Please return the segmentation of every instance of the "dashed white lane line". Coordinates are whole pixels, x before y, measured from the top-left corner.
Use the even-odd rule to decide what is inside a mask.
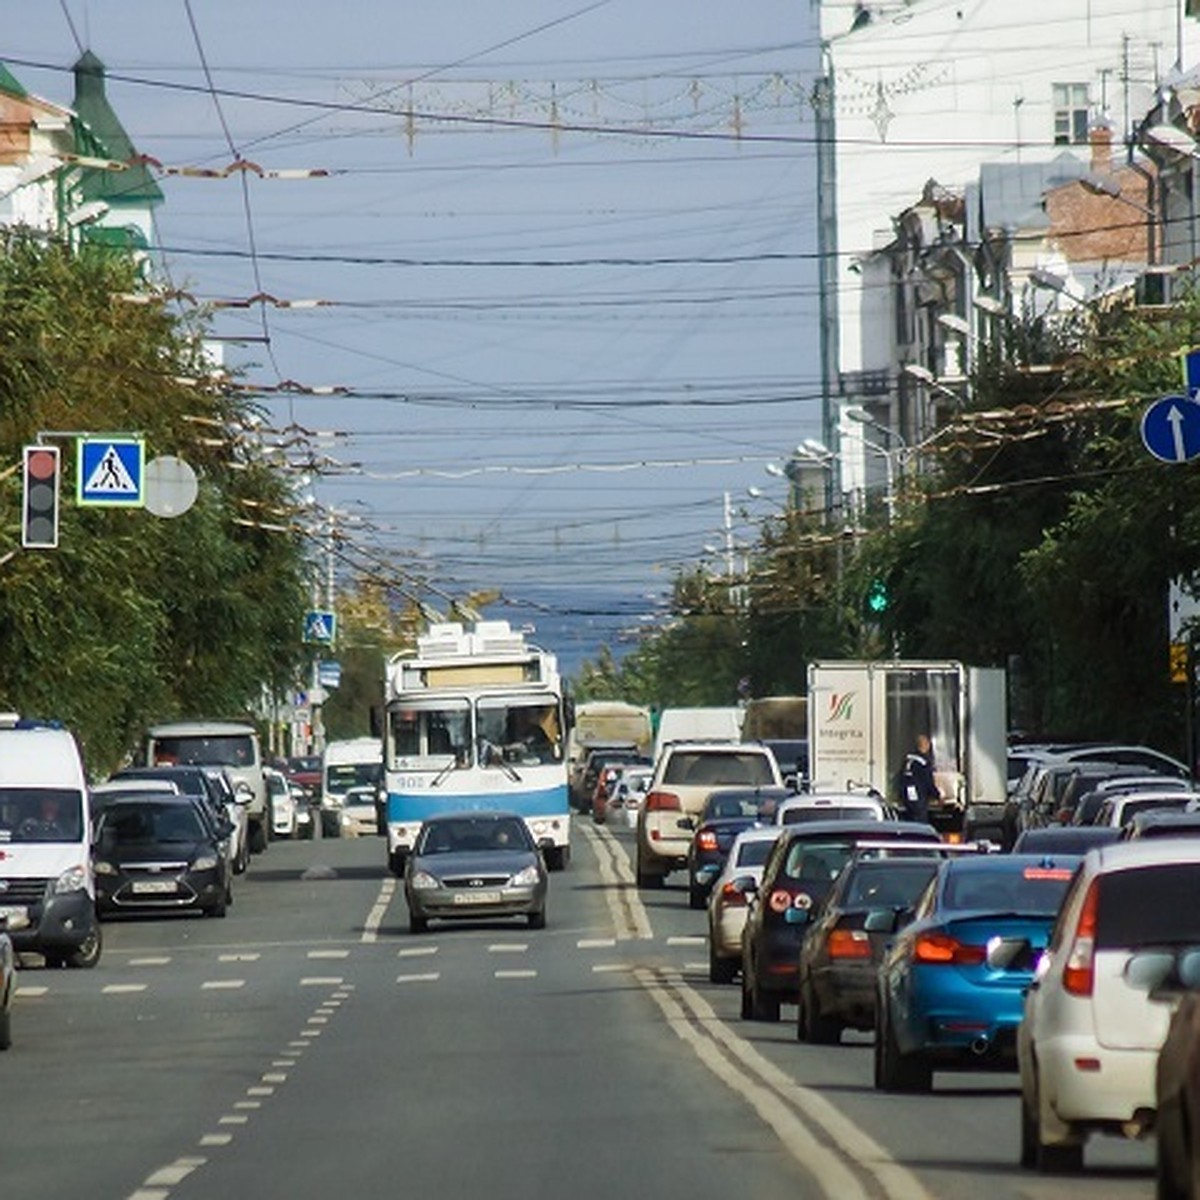
[[[262,1102],[258,1100],[241,1100],[234,1103],[235,1110],[257,1110],[262,1108]]]
[[[709,965],[707,962],[685,962],[682,969],[686,972],[697,972],[702,971],[707,972]]]
[[[154,1172],[144,1182],[144,1187],[169,1187],[179,1184],[190,1174],[208,1161],[204,1158],[180,1158],[173,1163]]]
[[[437,954],[440,948],[437,945],[419,947],[403,948],[399,950],[398,957],[405,958],[431,956]]]
[[[249,1117],[244,1114],[227,1114],[220,1117],[218,1121],[218,1125],[244,1125],[248,1123]]]
[[[536,970],[529,969],[527,970],[498,970],[494,972],[495,979],[520,979],[535,978],[538,973]]]
[[[308,959],[313,960],[318,959],[337,960],[349,958],[349,949],[330,949],[326,950],[318,949],[308,951],[307,954]]]
[[[112,984],[103,986],[102,990],[102,994],[112,994],[110,995],[139,993],[147,990],[147,984]]]
[[[609,963],[607,964],[594,964],[592,967],[592,973],[607,973],[628,972],[633,969],[630,964],[622,963]]]
[[[339,986],[344,980],[340,977],[328,977],[314,976],[312,977],[303,977],[300,981],[300,986],[304,987],[317,986]]]
[[[272,1067],[279,1068],[289,1068],[296,1065],[297,1059],[293,1058],[280,1058],[272,1061]]]
[[[383,882],[376,900],[365,921],[361,941],[365,943],[373,943],[377,941],[378,931],[388,907],[395,894],[397,882],[395,878],[387,878]]]
[[[528,943],[496,943],[488,946],[488,952],[493,954],[512,953],[524,953],[528,951]]]
[[[131,958],[128,964],[132,967],[157,966],[168,965],[172,960],[170,956],[148,956],[144,957]]]
[[[239,952],[237,953],[227,953],[218,955],[218,961],[223,963],[242,962],[257,962],[261,957],[260,952]]]
[[[421,973],[403,974],[398,976],[396,982],[401,983],[424,982],[433,982],[440,979],[440,972]]]
[[[306,1024],[310,1026],[317,1026],[327,1024],[329,1019],[327,1016],[312,1016],[307,1019]]]
[[[167,1200],[169,1193],[168,1189],[158,1188],[139,1188],[138,1190],[130,1194],[129,1200]]]
[[[286,1082],[288,1077],[287,1072],[279,1071],[264,1073],[261,1077],[263,1084],[278,1084]]]
[[[300,1031],[300,1036],[306,1038],[317,1038],[323,1031],[319,1028],[308,1028]]]
[[[202,983],[202,990],[235,990],[245,987],[245,979],[225,979],[223,980],[209,980]]]
[[[15,994],[17,997],[28,998],[37,998],[47,995],[49,991],[48,987],[42,986],[23,985],[18,987]]]
[[[276,1090],[273,1086],[259,1085],[247,1087],[246,1092],[247,1096],[273,1096]]]
[[[707,945],[707,938],[700,936],[692,936],[676,936],[668,937],[666,943],[668,947],[679,947],[701,945]]]
[[[610,948],[616,945],[616,938],[586,938],[577,940],[576,947],[579,949],[593,949]]]
[[[230,1144],[233,1140],[233,1135],[228,1133],[211,1133],[202,1136],[199,1141],[200,1146],[222,1146]]]

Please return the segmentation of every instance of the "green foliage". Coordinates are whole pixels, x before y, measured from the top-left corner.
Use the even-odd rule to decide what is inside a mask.
[[[137,265],[122,255],[92,248],[73,255],[63,247],[12,235],[0,255],[0,450],[11,465],[40,431],[138,432],[145,436],[148,457],[173,453],[189,462],[201,478],[200,498],[189,512],[167,521],[140,510],[78,509],[74,504],[73,440],[64,438],[64,479],[59,550],[20,551],[20,472],[0,472],[0,555],[13,554],[0,568],[0,706],[64,721],[79,733],[97,771],[113,765],[146,723],[161,717],[241,714],[256,709],[264,688],[281,691],[291,679],[298,658],[308,570],[300,535],[265,530],[258,514],[287,512],[288,481],[252,460],[239,459],[228,432],[249,413],[246,402],[206,383],[199,347],[200,330],[154,303],[134,303],[125,298],[141,288]]]

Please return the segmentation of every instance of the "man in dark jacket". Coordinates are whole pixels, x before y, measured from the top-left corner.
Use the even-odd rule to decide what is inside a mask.
[[[934,778],[934,760],[930,738],[925,734],[919,734],[916,739],[915,749],[906,755],[900,778],[900,800],[907,819],[924,823],[928,823],[930,803],[941,796]]]

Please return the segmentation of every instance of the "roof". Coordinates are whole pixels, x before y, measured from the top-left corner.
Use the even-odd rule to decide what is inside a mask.
[[[86,51],[74,65],[75,91],[73,106],[82,129],[76,139],[85,143],[80,148],[95,153],[98,149],[114,161],[128,162],[137,156],[137,150],[106,96],[104,64],[90,51]],[[114,207],[157,205],[163,201],[163,193],[145,165],[137,164],[122,172],[85,169],[82,173],[79,188],[83,201],[102,200]]]
[[[1047,231],[1051,223],[1042,203],[1045,193],[1050,189],[1086,176],[1091,169],[1089,163],[1065,151],[1048,162],[1022,163],[985,163],[981,165],[978,182],[971,182],[966,189],[967,240],[973,244],[980,242],[987,230],[1002,229],[1010,231]]]

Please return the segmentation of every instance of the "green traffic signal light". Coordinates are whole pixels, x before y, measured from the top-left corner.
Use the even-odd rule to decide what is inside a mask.
[[[878,579],[871,582],[866,595],[866,607],[868,612],[873,615],[880,615],[887,610],[889,603],[888,589],[885,581]]]

